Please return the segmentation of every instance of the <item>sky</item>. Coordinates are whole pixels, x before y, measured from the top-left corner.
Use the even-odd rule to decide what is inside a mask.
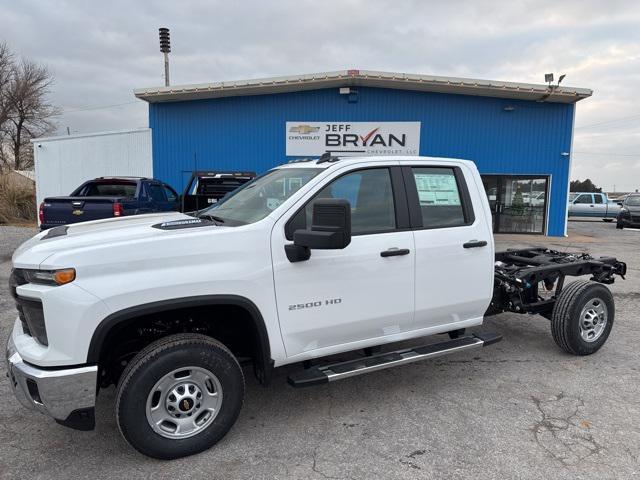
[[[163,85],[163,61],[158,45],[158,26],[171,28],[171,83],[176,85],[350,69],[377,70],[534,83],[544,83],[544,73],[566,74],[563,85],[594,89],[594,96],[577,104],[571,179],[590,178],[606,190],[629,191],[640,187],[640,2],[611,0],[515,1],[324,0],[220,1],[92,1],[0,0],[0,41],[6,41],[14,52],[47,65],[55,76],[50,100],[63,110],[56,121],[59,133],[79,133],[147,127],[147,104],[133,97],[134,88]]]

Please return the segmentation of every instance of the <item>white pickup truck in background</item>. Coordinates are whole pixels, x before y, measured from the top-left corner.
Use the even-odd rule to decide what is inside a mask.
[[[626,264],[610,257],[597,258],[536,248],[495,253],[489,205],[478,170],[471,161],[416,157],[335,158],[325,154],[319,159],[293,162],[266,172],[194,217],[178,213],[150,214],[55,227],[32,238],[14,252],[10,286],[19,313],[7,346],[8,371],[16,397],[24,405],[53,417],[58,423],[81,430],[94,428],[96,392],[116,384],[115,418],[125,439],[140,452],[156,458],[175,458],[207,450],[226,434],[240,413],[245,390],[242,364],[250,364],[261,384],[269,385],[275,367],[297,363],[301,366],[287,377],[293,387],[315,385],[450,353],[479,348],[499,341],[501,335],[464,330],[481,325],[485,316],[506,311],[541,315],[550,320],[552,337],[558,346],[574,356],[594,353],[605,343],[614,322],[614,300],[606,285],[626,272]],[[449,339],[396,350],[382,345],[437,334],[449,334]],[[351,359],[336,363],[322,357],[353,351]],[[589,275],[590,279],[565,284],[565,277]]]
[[[616,219],[621,207],[618,203],[609,199],[605,193],[577,192],[571,192],[569,198],[568,217],[582,217],[601,218],[606,222],[611,222]]]

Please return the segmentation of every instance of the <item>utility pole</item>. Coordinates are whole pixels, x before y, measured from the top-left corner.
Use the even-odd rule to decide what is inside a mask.
[[[164,56],[165,82],[165,86],[170,86],[169,67],[169,59],[168,55],[171,50],[170,45],[170,33],[168,28],[162,27],[159,30],[160,50]]]

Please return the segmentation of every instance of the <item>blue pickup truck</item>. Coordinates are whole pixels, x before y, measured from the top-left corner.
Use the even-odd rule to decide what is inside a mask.
[[[86,182],[76,189],[70,196],[62,197],[52,197],[44,199],[39,208],[39,217],[41,229],[45,230],[56,226],[94,220],[131,215],[168,211],[179,210],[180,202],[179,197],[173,188],[164,183],[154,179],[138,177],[101,177]]]

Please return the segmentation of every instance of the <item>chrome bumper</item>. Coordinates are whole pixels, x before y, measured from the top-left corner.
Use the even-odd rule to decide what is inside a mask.
[[[65,369],[47,370],[38,368],[24,362],[17,351],[10,335],[7,346],[6,355],[8,376],[14,394],[21,404],[28,408],[38,411],[53,418],[59,423],[74,428],[84,430],[92,429],[95,425],[94,412],[96,394],[97,366],[87,366]]]

